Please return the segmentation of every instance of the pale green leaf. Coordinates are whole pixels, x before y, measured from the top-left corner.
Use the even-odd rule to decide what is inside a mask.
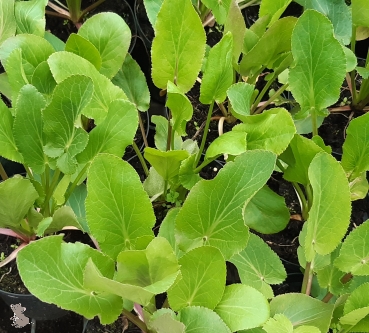
[[[58,84],[72,75],[82,75],[90,77],[92,79],[94,88],[93,95],[91,101],[85,109],[84,108],[83,114],[90,118],[94,119],[97,126],[106,117],[110,103],[116,99],[127,99],[124,93],[120,88],[116,86],[107,78],[103,75],[99,73],[91,63],[75,54],[64,51],[62,52],[58,52],[49,57],[48,62],[52,73]]]
[[[265,234],[271,234],[279,232],[285,229],[290,219],[290,214],[283,197],[278,195],[267,186],[263,186],[254,196],[243,209],[244,221],[248,227],[258,232]]]
[[[3,101],[0,99],[0,120],[1,118],[0,125],[0,156],[8,159],[9,160],[21,163],[23,162],[23,158],[18,149],[15,142],[12,129],[13,125],[13,117],[10,111]]]
[[[102,64],[102,60],[99,52],[97,48],[89,41],[83,37],[74,33],[72,33],[68,38],[67,42],[66,42],[64,50],[75,54],[87,60],[94,65],[97,70],[100,70]]]
[[[86,186],[83,182],[82,184],[76,187],[73,191],[66,204],[72,208],[77,217],[78,222],[82,227],[84,232],[90,233],[89,232],[89,230],[86,219],[85,205],[85,201],[87,194],[87,190]]]
[[[170,306],[173,310],[178,311],[188,306],[203,306],[213,310],[221,299],[224,291],[226,279],[226,266],[224,258],[218,249],[210,246],[202,246],[188,252],[178,260],[181,267],[181,277],[168,291],[168,298]]]
[[[84,151],[77,156],[77,161],[80,163],[86,163],[90,161],[99,153],[108,153],[121,158],[124,154],[125,150],[128,145],[132,144],[138,125],[138,117],[136,108],[132,103],[126,100],[118,99],[110,103],[106,118],[98,125],[91,130],[89,134],[89,141]]]
[[[16,24],[14,12],[14,0],[2,0],[0,4],[0,44],[9,37],[11,37],[15,35],[16,29]]]
[[[13,127],[14,138],[18,148],[24,159],[24,163],[37,173],[40,174],[44,172],[47,159],[44,154],[43,149],[44,141],[43,126],[42,111],[46,105],[46,101],[33,85],[25,85],[20,91],[15,110],[16,115]]]
[[[164,186],[165,182],[163,178],[159,174],[153,167],[150,167],[149,174],[145,180],[143,184],[143,186],[148,195],[152,198],[156,198],[162,194],[164,190]]]
[[[239,253],[234,255],[230,260],[237,268],[240,278],[242,283],[251,286],[261,292],[268,299],[272,298],[274,295],[270,284],[280,284],[285,280],[287,276],[282,263],[277,256],[263,240],[254,234],[251,233],[246,247]]]
[[[50,224],[42,233],[47,234],[51,234],[61,230],[65,227],[75,227],[79,229],[81,229],[81,227],[77,220],[77,218],[73,211],[71,207],[67,206],[63,206],[58,209],[57,209],[52,217],[52,221]],[[37,229],[38,233],[40,232],[39,228],[38,230]]]
[[[65,43],[53,34],[47,31],[45,31],[44,38],[51,44],[55,51],[64,51],[65,47]]]
[[[88,135],[83,128],[77,127],[76,123],[86,105],[90,102],[93,92],[93,84],[91,78],[83,76],[76,75],[68,78],[61,82],[54,90],[51,103],[43,110],[44,128],[46,143],[44,150],[47,155],[54,158],[57,157],[57,165],[62,172],[68,174],[73,174],[76,170],[77,161],[74,157],[86,147],[88,140]]]
[[[148,326],[151,332],[156,333],[185,333],[185,328],[184,324],[178,321],[175,313],[171,310],[163,308],[153,313],[151,317]]]
[[[180,209],[181,208],[171,208],[167,213],[165,217],[160,226],[158,236],[166,238],[172,247],[178,257],[179,257],[180,251],[177,244],[175,240],[175,220]]]
[[[362,224],[353,230],[346,238],[341,248],[340,253],[338,257],[334,262],[335,266],[339,268],[342,272],[350,272],[355,275],[369,275],[369,244],[368,240],[369,226],[369,221],[367,221]]]
[[[124,249],[135,249],[135,244],[139,237],[154,235],[151,229],[155,222],[155,218],[149,198],[143,188],[140,180],[134,169],[126,162],[115,156],[104,154],[99,154],[93,161],[89,169],[88,176],[86,207],[87,220],[92,236],[97,240],[102,251],[114,258]]]
[[[353,0],[351,1],[352,7],[351,5],[352,13],[352,20],[354,25],[359,26],[369,27],[369,9],[368,4],[366,0]]]
[[[242,213],[242,208],[268,180],[275,164],[275,155],[270,152],[254,150],[246,152],[235,158],[234,162],[227,163],[213,180],[208,181],[202,180],[193,187],[177,217],[176,224],[176,238],[180,249],[184,251],[206,244],[219,248],[227,260],[234,254],[240,251],[246,246],[248,237],[248,229],[244,224]],[[187,222],[191,220],[191,225]]]
[[[225,22],[231,4],[231,0],[203,0],[201,1],[207,8],[211,9],[212,12],[218,24],[223,25]]]
[[[136,108],[141,111],[146,111],[149,109],[150,101],[150,93],[147,85],[145,76],[137,62],[133,59],[129,53],[127,53],[122,66],[114,77],[113,76],[112,82],[123,90],[131,102],[136,105]]]
[[[250,30],[260,38],[262,37],[266,30],[269,23],[271,19],[271,16],[269,15],[265,15],[261,17],[260,17],[251,25]]]
[[[369,36],[369,27],[358,26],[356,30],[356,41],[359,41],[367,39]]]
[[[232,132],[227,132],[223,134],[217,138],[211,143],[206,152],[205,156],[205,160],[210,159],[214,159],[222,154],[229,154],[235,156],[239,155],[245,152],[247,147],[247,142],[246,138],[247,134],[244,132],[240,132],[230,131]]]
[[[44,62],[42,62],[36,67],[31,79],[31,84],[36,87],[39,92],[46,95],[45,98],[47,98],[52,95],[52,93],[56,85],[56,82],[53,77],[48,64],[45,60]]]
[[[242,75],[248,76],[261,70],[261,65],[271,69],[273,64],[280,54],[291,50],[291,35],[296,23],[297,19],[293,17],[286,17],[277,21],[265,32],[257,43],[242,59],[239,70]],[[264,51],[268,49],[268,53]]]
[[[351,195],[351,200],[354,201],[359,199],[363,199],[367,196],[369,189],[369,185],[368,181],[366,177],[366,171],[360,175],[352,181],[349,183]]]
[[[232,107],[231,111],[233,116],[242,121],[246,121],[247,117],[250,113],[251,106],[253,102],[252,99],[254,91],[255,86],[242,82],[231,85],[227,91],[227,95],[231,103]]]
[[[242,329],[248,329],[260,326],[269,318],[269,303],[262,293],[247,285],[239,284],[234,284],[226,286],[222,299],[217,305],[214,311],[219,315],[233,332]]]
[[[156,148],[162,151],[166,151],[167,150],[168,132],[168,119],[162,116],[158,115],[152,115],[151,118],[151,122],[155,124],[155,131],[154,140]],[[181,150],[182,148],[182,139],[178,132],[172,132],[171,147],[175,150]]]
[[[229,31],[210,51],[207,59],[200,89],[200,101],[204,104],[210,104],[214,101],[221,104],[225,99],[227,90],[233,82],[233,68],[232,64],[233,46],[233,39],[232,35]]]
[[[190,190],[197,182],[201,180],[201,178],[199,174],[194,172],[194,166],[197,156],[197,154],[192,154],[192,155],[183,161],[182,161],[179,172],[179,178],[180,182],[186,189]]]
[[[350,72],[354,70],[356,68],[357,64],[357,59],[355,53],[351,51],[348,47],[343,47],[343,50],[345,54],[346,58],[346,72]]]
[[[259,17],[263,17],[265,15],[270,15],[271,19],[269,25],[273,24],[274,22],[278,20],[292,0],[262,0],[261,3],[259,11]]]
[[[270,306],[272,317],[276,314],[284,314],[292,323],[295,328],[305,325],[309,326],[313,326],[317,328],[322,332],[328,332],[329,327],[334,307],[334,305],[325,303],[304,294],[291,293],[289,294],[280,295],[271,300]]]
[[[152,48],[152,77],[155,85],[162,89],[166,89],[168,81],[174,82],[179,88],[184,93],[191,89],[197,77],[201,64],[205,49],[205,33],[198,15],[193,7],[191,0],[164,0],[160,10],[157,16],[157,20],[155,26],[155,31],[156,35],[153,41]],[[173,15],[177,17],[173,21]]]
[[[10,100],[11,100],[12,90],[9,81],[8,76],[6,72],[0,74],[0,92],[6,97]]]
[[[131,41],[131,32],[128,26],[123,19],[118,14],[111,12],[105,12],[103,13],[99,13],[94,15],[84,22],[78,31],[78,35],[82,36],[93,44],[100,53],[102,62],[100,72],[107,77],[110,78],[114,77],[122,65]]]
[[[332,156],[324,152],[316,155],[310,164],[308,172],[310,182],[313,192],[313,201],[312,206],[309,212],[309,217],[307,223],[307,233],[305,241],[305,252],[307,261],[311,261],[316,253],[323,255],[331,253],[340,243],[346,232],[350,222],[351,207],[350,192],[347,179],[341,166]]]
[[[306,115],[309,113],[316,115],[323,110],[337,101],[340,95],[340,89],[346,74],[346,58],[341,45],[338,40],[334,38],[332,22],[322,14],[314,10],[308,10],[299,18],[292,35],[292,52],[295,62],[295,66],[290,69],[289,76],[289,84],[294,97],[301,107],[301,115]]]
[[[62,243],[62,235],[50,236],[31,243],[24,248],[18,253],[17,260],[18,269],[21,277],[30,292],[38,298],[47,303],[53,303],[67,310],[71,310],[82,315],[90,320],[98,314],[102,324],[111,323],[116,320],[122,311],[123,305],[122,298],[109,293],[99,292],[84,285],[84,267],[91,258],[102,274],[108,278],[112,278],[114,273],[114,262],[110,258],[99,251],[95,250],[88,246],[79,242],[73,243]]]
[[[64,175],[61,179],[56,187],[54,192],[53,194],[53,198],[54,198],[57,205],[60,206],[64,204],[65,202],[65,194],[71,181],[71,175]]]
[[[45,15],[45,7],[48,1],[46,0],[31,0],[27,1],[15,1],[15,16],[17,27],[17,34],[27,33],[43,37],[45,32],[45,22],[46,24]]]
[[[229,328],[215,312],[207,308],[195,306],[191,306],[183,309],[179,312],[178,317],[181,322],[185,324],[186,328],[186,332],[197,333],[231,333],[231,330]]]
[[[233,128],[234,131],[241,131],[247,133],[247,150],[258,149],[263,149],[271,151],[278,155],[282,153],[286,149],[293,137],[296,131],[292,118],[289,112],[283,108],[273,108],[275,109],[268,110],[259,115],[254,115],[243,118],[243,124],[238,125]]]
[[[281,314],[276,314],[273,318],[269,318],[269,320],[263,325],[263,329],[268,333],[292,333],[294,332],[292,323],[291,322],[285,315]]]
[[[147,14],[149,20],[152,26],[155,27],[157,17],[162,4],[164,0],[143,0],[144,4]]]
[[[1,227],[8,228],[15,230],[19,230],[21,221],[26,215],[29,209],[33,206],[34,202],[38,197],[38,194],[29,179],[22,178],[21,176],[15,176],[0,183],[0,223]]]
[[[304,326],[300,326],[295,329],[294,329],[293,333],[321,333],[321,332],[318,327],[307,325],[302,325]]]

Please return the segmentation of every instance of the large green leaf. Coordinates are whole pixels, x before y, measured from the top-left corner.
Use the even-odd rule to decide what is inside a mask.
[[[268,300],[274,296],[273,291],[269,284],[281,284],[286,278],[286,273],[282,263],[278,257],[263,240],[254,234],[250,234],[249,240],[246,247],[239,253],[234,255],[230,260],[237,268],[240,278],[242,283],[246,284],[260,291]]]
[[[334,305],[325,303],[304,294],[291,293],[289,294],[279,295],[272,300],[270,304],[271,313],[272,317],[276,314],[284,314],[293,324],[294,328],[305,325],[315,326],[322,332],[328,332],[329,327],[334,307]]]
[[[150,93],[147,85],[145,76],[137,62],[133,59],[129,53],[127,53],[122,66],[112,80],[112,82],[123,90],[131,102],[136,105],[136,108],[141,111],[146,111],[149,109],[150,99]]]
[[[291,41],[292,45],[292,52],[295,62],[295,66],[290,69],[289,76],[289,84],[294,97],[301,106],[300,116],[307,116],[309,112],[314,116],[323,111],[338,100],[341,86],[346,74],[346,58],[341,45],[338,40],[334,38],[332,22],[322,14],[314,10],[307,10],[299,19],[293,32]]]
[[[170,306],[173,310],[177,311],[189,306],[203,306],[212,309],[214,309],[221,299],[224,291],[226,279],[226,266],[224,258],[218,249],[210,246],[204,246],[191,250],[179,259],[179,263],[181,267],[181,277],[168,291],[168,298]]]
[[[99,154],[93,161],[89,169],[88,176],[89,181],[87,185],[88,193],[86,200],[86,211],[88,224],[92,235],[98,242],[103,252],[104,252],[115,259],[120,252],[125,249],[136,249],[136,244],[140,237],[152,237],[153,234],[151,229],[155,222],[155,218],[149,198],[143,188],[140,180],[134,169],[126,162],[117,157],[106,154]]]
[[[46,24],[45,15],[45,7],[48,1],[46,0],[32,0],[28,1],[16,1],[14,11],[17,27],[17,34],[27,33],[43,37],[45,32],[45,22]]]
[[[369,275],[369,243],[367,237],[369,230],[369,221],[366,221],[351,232],[346,238],[341,248],[340,253],[338,257],[334,263],[340,270],[346,272],[350,272],[355,275]]]
[[[111,12],[102,13],[96,14],[91,17],[82,25],[78,31],[78,35],[82,36],[93,44],[97,48],[100,53],[102,63],[100,73],[111,79],[118,71],[122,65],[130,44],[131,38],[131,32],[128,26],[122,18],[118,14]]]
[[[17,146],[16,146],[14,138],[12,129],[13,125],[13,117],[10,111],[3,101],[0,99],[0,120],[1,118],[0,125],[0,156],[4,157],[10,160],[21,163],[23,162],[23,158],[19,151]]]
[[[291,35],[296,23],[297,19],[293,17],[286,17],[275,22],[263,35],[254,47],[245,55],[244,55],[240,64],[239,70],[242,75],[248,76],[260,71],[262,66],[272,68],[274,63],[280,55],[280,54],[291,50]],[[264,51],[268,49],[268,53]]]
[[[352,7],[351,5],[352,12],[352,16],[353,24],[357,26],[360,26],[369,27],[369,8],[367,5],[367,1],[365,0],[353,0],[351,1]]]
[[[182,92],[187,92],[193,85],[200,69],[205,50],[205,33],[200,20],[190,0],[164,0],[157,17],[155,28],[156,35],[153,41],[152,48],[152,77],[156,86],[162,89],[166,89],[168,81],[174,82]],[[173,21],[173,15],[177,18]]]
[[[5,228],[8,227],[16,230],[20,227],[20,223],[34,203],[34,201],[38,198],[38,194],[29,179],[25,179],[19,176],[15,176],[0,183],[0,226]]]
[[[306,9],[313,9],[318,11],[328,17],[332,23],[334,28],[334,33],[336,37],[342,44],[347,45],[350,43],[352,28],[351,29],[352,23],[350,7],[346,4],[345,0],[297,0],[297,2],[302,5]]]
[[[138,122],[137,112],[135,106],[127,100],[118,99],[110,103],[108,113],[105,119],[97,126],[93,128],[89,134],[89,141],[84,151],[77,156],[78,163],[86,163],[90,161],[99,153],[109,153],[121,158],[124,155],[125,149],[128,145],[132,144],[137,128]]]
[[[11,37],[15,35],[16,29],[16,25],[14,13],[14,0],[3,0],[0,4],[0,44],[9,37]]]
[[[210,104],[214,101],[221,104],[225,99],[227,90],[233,82],[233,68],[232,64],[233,48],[233,39],[232,35],[229,31],[210,51],[207,59],[200,89],[200,101],[204,104]]]
[[[14,137],[20,152],[21,152],[24,159],[24,163],[33,169],[36,173],[40,174],[44,172],[46,160],[43,149],[44,141],[42,111],[46,105],[46,101],[33,85],[25,85],[20,91],[15,111],[16,115],[13,129]]]
[[[59,83],[72,75],[82,75],[90,77],[92,79],[94,88],[93,95],[91,101],[84,110],[83,114],[94,119],[96,124],[99,124],[106,117],[109,105],[114,99],[127,99],[127,98],[123,91],[112,83],[108,78],[98,72],[92,64],[83,58],[70,52],[62,51],[63,52],[58,52],[49,57],[48,62],[52,73],[57,83]]]
[[[292,118],[289,112],[283,108],[276,108],[266,111],[259,115],[254,115],[243,118],[243,124],[238,125],[233,128],[234,131],[241,131],[247,133],[247,147],[249,150],[254,149],[263,149],[271,151],[278,155],[282,153],[286,149],[293,137],[296,131]]]
[[[271,19],[269,25],[273,24],[274,22],[278,20],[292,0],[262,0],[261,3],[259,11],[259,17],[263,17],[265,15],[270,15]]]
[[[288,223],[290,218],[290,214],[283,197],[278,195],[267,186],[263,186],[254,196],[243,209],[244,220],[246,225],[252,229],[264,234],[272,234],[284,230]]]
[[[209,181],[202,180],[193,187],[177,217],[176,224],[176,238],[180,249],[184,251],[203,245],[210,245],[219,248],[226,259],[243,249],[247,243],[248,235],[248,229],[244,223],[242,215],[242,208],[268,180],[275,164],[275,155],[270,152],[254,150],[246,152],[236,158],[234,162],[227,163],[213,180]]]
[[[265,296],[255,289],[247,285],[239,284],[233,284],[226,287],[223,296],[221,300],[216,307],[214,311],[219,315],[233,332],[243,329],[248,329],[260,326],[269,318],[269,304]]]
[[[351,205],[349,185],[343,170],[339,163],[329,154],[323,152],[316,155],[310,164],[308,172],[311,185],[313,192],[313,201],[312,206],[309,212],[309,217],[307,223],[307,234],[305,240],[305,252],[307,261],[312,261],[316,253],[322,255],[329,254],[338,246],[345,234],[350,223]]]
[[[231,333],[230,329],[216,313],[207,308],[196,306],[191,306],[183,309],[179,312],[178,317],[181,322],[185,324],[186,328],[186,332],[197,333]]]
[[[45,153],[49,156],[54,158],[58,158],[57,165],[62,172],[68,174],[72,174],[76,171],[77,163],[75,156],[82,151],[86,147],[88,140],[88,133],[82,128],[75,125],[83,110],[90,101],[93,93],[93,84],[91,78],[84,76],[76,75],[68,78],[63,81],[55,88],[51,103],[43,110],[44,130],[46,137]]]
[[[18,253],[17,262],[20,276],[30,292],[38,298],[48,303],[53,303],[65,309],[74,311],[89,319],[99,315],[101,322],[105,324],[115,321],[121,313],[123,306],[122,298],[109,293],[99,292],[95,289],[84,286],[84,268],[90,258],[91,258],[102,274],[109,278],[113,278],[114,270],[114,262],[110,258],[99,251],[79,242],[73,243],[63,243],[62,239],[63,235],[57,236],[50,236],[31,243],[24,248]]]

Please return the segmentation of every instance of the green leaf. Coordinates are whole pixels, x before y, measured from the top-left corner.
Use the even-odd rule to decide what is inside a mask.
[[[86,147],[88,140],[88,135],[83,128],[77,127],[76,123],[80,116],[83,110],[90,101],[93,93],[93,85],[92,80],[88,77],[76,75],[68,78],[63,81],[55,88],[51,103],[43,110],[44,126],[44,132],[46,136],[46,145],[44,149],[45,153],[51,157],[58,157],[57,165],[62,172],[68,174],[73,174],[76,170],[76,166],[77,162],[75,156],[82,151]]]
[[[67,78],[72,75],[82,75],[90,77],[92,80],[94,89],[92,98],[90,102],[83,112],[84,115],[95,120],[95,124],[99,124],[106,117],[110,103],[116,99],[127,99],[123,91],[112,83],[108,78],[98,72],[94,66],[91,63],[75,54],[64,51],[62,52],[58,52],[49,57],[48,62],[52,73],[58,84]]]
[[[265,15],[270,15],[271,19],[269,25],[271,25],[276,21],[278,20],[292,0],[262,0],[261,3],[259,11],[259,17],[263,17]]]
[[[88,194],[86,200],[86,211],[88,224],[92,235],[98,242],[103,252],[114,258],[124,249],[134,249],[138,238],[152,236],[153,234],[151,229],[155,223],[155,218],[150,201],[135,170],[126,162],[115,156],[104,154],[99,154],[93,161],[89,169],[88,176],[89,180],[87,186]]]
[[[17,231],[20,227],[21,220],[25,217],[29,209],[33,206],[34,202],[38,197],[38,194],[29,179],[25,179],[20,176],[15,176],[0,183],[0,226],[6,228],[10,228]]]
[[[15,111],[16,115],[13,127],[14,138],[18,148],[24,159],[24,163],[32,169],[38,174],[40,174],[44,172],[47,159],[44,154],[43,148],[44,142],[42,111],[46,105],[46,101],[33,85],[26,85],[20,90]]]
[[[269,284],[281,284],[287,277],[283,264],[278,257],[262,239],[255,235],[250,233],[250,236],[246,247],[239,253],[234,255],[230,260],[237,268],[240,278],[242,283],[251,286],[261,292],[268,300],[274,296],[273,291]]]
[[[269,304],[265,296],[255,289],[249,286],[241,284],[233,284],[226,287],[222,298],[214,310],[224,321],[231,330],[233,332],[242,329],[248,329],[260,326],[269,318]]]
[[[241,75],[246,76],[252,75],[260,71],[262,66],[266,66],[268,68],[272,68],[273,64],[280,55],[280,54],[291,50],[291,35],[296,23],[297,19],[293,17],[287,17],[278,20],[265,32],[255,46],[245,55],[244,55],[240,64],[239,71]],[[264,51],[268,49],[268,53]]]
[[[68,188],[71,181],[71,175],[64,175],[61,179],[56,187],[54,192],[53,195],[52,195],[55,200],[56,204],[59,206],[63,205],[65,202],[65,195],[66,191]]]
[[[39,92],[46,95],[45,98],[49,98],[49,96],[51,96],[54,89],[56,85],[56,82],[53,77],[49,66],[47,62],[45,61],[39,64],[36,68],[32,76],[31,80],[31,84],[36,87]]]
[[[191,306],[183,309],[179,312],[178,316],[180,321],[185,324],[186,328],[186,332],[197,333],[231,333],[231,331],[228,327],[216,313],[211,310],[207,308],[195,306]]]
[[[203,246],[192,250],[187,253],[178,260],[181,267],[181,277],[168,291],[168,298],[170,306],[173,310],[178,311],[188,306],[204,306],[210,309],[214,309],[221,299],[224,291],[226,279],[226,266],[224,258],[218,249],[210,246]]]
[[[167,240],[161,237],[155,237],[149,244],[145,250],[127,250],[120,253],[117,259],[117,272],[114,278],[121,283],[126,284],[130,284],[141,287],[141,288],[154,294],[159,294],[167,291],[175,281],[179,272],[179,265],[173,249]]]
[[[67,205],[71,207],[77,218],[77,220],[80,226],[82,226],[84,232],[88,233],[90,232],[87,223],[86,218],[85,205],[85,201],[87,194],[87,190],[86,186],[83,182],[82,184],[76,187],[73,191],[66,204]]]
[[[128,145],[132,144],[137,129],[138,121],[137,111],[134,105],[126,100],[118,99],[110,103],[108,112],[106,118],[97,126],[93,128],[89,134],[89,140],[85,149],[77,157],[77,161],[80,163],[86,163],[92,160],[98,153],[108,153],[121,158],[124,154],[125,150]]]
[[[16,31],[16,24],[14,12],[14,0],[3,0],[0,4],[0,44],[8,38],[14,36]]]
[[[178,246],[175,240],[175,220],[180,209],[181,208],[171,208],[167,213],[165,217],[160,226],[158,236],[166,238],[172,247],[178,257],[180,257],[181,252],[178,248]]]
[[[191,0],[164,0],[160,10],[157,16],[157,20],[155,26],[155,36],[152,46],[152,77],[155,85],[162,89],[166,89],[168,81],[174,82],[182,92],[186,92],[191,89],[197,77],[201,64],[205,49],[205,33],[198,15],[193,7]],[[176,20],[173,20],[173,15],[176,15]]]
[[[227,163],[213,180],[208,181],[202,180],[193,187],[177,217],[176,224],[176,238],[180,249],[184,251],[206,244],[219,248],[225,258],[229,259],[232,255],[242,250],[246,245],[249,233],[242,216],[242,208],[268,180],[275,164],[275,155],[266,151],[248,151],[235,158],[234,162]],[[191,225],[187,222],[191,220]]]
[[[283,108],[273,108],[275,109],[268,110],[259,115],[254,115],[243,118],[244,123],[236,126],[232,129],[235,131],[247,132],[247,150],[258,149],[263,149],[271,151],[278,155],[286,149],[293,137],[296,131],[292,118],[289,112]]]
[[[329,326],[334,308],[334,304],[327,304],[304,294],[291,293],[289,294],[279,295],[273,299],[270,303],[271,315],[280,314],[284,314],[293,324],[294,328],[305,325],[317,327],[322,332],[328,332]]]
[[[114,77],[122,65],[131,41],[131,32],[128,26],[122,18],[118,14],[111,12],[106,12],[104,13],[99,13],[94,15],[84,22],[78,31],[78,35],[90,41],[97,49],[100,53],[102,64],[99,72],[109,78]]]
[[[65,46],[65,51],[73,53],[87,60],[94,65],[97,70],[101,70],[102,60],[100,54],[98,50],[91,42],[79,35],[73,33],[69,36]]]
[[[165,181],[164,180],[157,172],[153,167],[150,167],[148,176],[144,181],[143,186],[145,190],[151,199],[152,200],[157,198],[163,193]]]
[[[143,0],[144,4],[148,18],[152,26],[155,27],[157,17],[160,9],[164,0]]]
[[[186,189],[190,190],[196,183],[202,179],[199,175],[199,174],[194,172],[194,166],[197,156],[197,154],[192,154],[192,155],[183,161],[182,161],[179,172],[179,178],[180,182]]]
[[[6,72],[0,74],[0,92],[6,97],[10,100],[11,100],[12,90],[9,81],[8,76]]]
[[[222,154],[229,154],[235,156],[239,155],[245,152],[247,147],[246,138],[247,134],[243,132],[238,132],[230,131],[232,132],[227,132],[223,134],[217,138],[211,143],[206,152],[205,156],[205,160],[214,159]]]
[[[292,52],[295,62],[295,66],[290,69],[289,76],[289,84],[294,97],[301,107],[301,116],[310,113],[317,114],[336,102],[339,98],[341,86],[346,74],[346,58],[341,45],[337,39],[333,36],[333,27],[331,22],[325,16],[314,10],[307,10],[298,20],[292,35]]]
[[[186,159],[189,155],[187,151],[182,150],[160,151],[153,148],[147,147],[144,151],[144,155],[145,159],[149,162],[164,179],[165,180],[170,180],[178,175],[181,162]]]
[[[344,45],[348,45],[351,41],[352,23],[350,7],[346,3],[344,0],[297,0],[298,3],[302,5],[305,9],[313,9],[325,15],[333,23],[335,37]]]
[[[248,227],[258,232],[265,234],[273,234],[284,230],[290,219],[290,214],[283,197],[278,195],[267,186],[263,186],[254,196],[243,209],[244,221]]]
[[[112,82],[123,90],[131,102],[136,105],[136,108],[141,111],[146,111],[149,109],[150,101],[150,93],[147,85],[145,76],[137,62],[133,59],[129,53],[127,53],[122,66],[114,77],[113,76]]]
[[[166,151],[167,149],[168,131],[168,119],[162,116],[155,115],[151,115],[151,122],[155,124],[155,131],[154,140],[156,148],[162,151]],[[182,139],[180,135],[176,132],[172,133],[173,137],[172,138],[173,142],[173,146],[174,150],[181,150],[182,148]]]
[[[268,333],[292,333],[294,332],[292,323],[291,322],[285,315],[281,314],[276,314],[273,318],[269,318],[269,320],[263,325],[263,329]]]
[[[169,309],[163,308],[153,313],[151,317],[148,326],[150,332],[157,333],[185,333],[185,328],[184,324],[178,321],[174,312]]]
[[[4,157],[9,160],[21,163],[23,162],[23,158],[18,149],[15,142],[12,129],[13,125],[13,117],[10,111],[3,101],[0,98],[0,120],[1,118],[0,125],[0,156]]]
[[[48,1],[46,0],[32,0],[28,1],[16,1],[14,11],[17,27],[17,34],[31,34],[43,37],[45,32],[45,22],[46,24],[45,15],[45,7]]]
[[[212,12],[218,24],[222,25],[224,24],[231,4],[231,0],[202,0],[202,2],[207,8],[211,9]]]
[[[51,33],[47,31],[45,31],[44,38],[46,40],[51,44],[55,51],[64,51],[65,47],[65,43],[57,37]]]
[[[354,25],[359,26],[369,27],[369,22],[368,17],[369,19],[369,9],[365,0],[352,0],[351,3],[352,16],[352,20]]]
[[[200,88],[200,102],[204,104],[210,104],[214,101],[221,104],[225,99],[227,90],[233,82],[233,68],[232,64],[233,46],[233,39],[232,34],[229,32],[224,35],[220,42],[219,42],[210,50],[206,64]]]
[[[50,236],[31,243],[24,248],[18,253],[17,260],[18,269],[22,279],[30,292],[43,301],[49,303],[53,303],[67,310],[71,310],[82,315],[90,320],[98,314],[102,324],[110,323],[116,320],[121,313],[123,306],[122,298],[112,294],[102,292],[101,293],[84,285],[84,268],[90,258],[91,258],[102,274],[108,278],[112,278],[114,273],[114,262],[110,258],[99,251],[95,250],[88,246],[79,242],[73,243],[62,243],[62,235]]]
[[[344,52],[346,57],[346,72],[349,72],[354,71],[357,65],[357,59],[355,53],[351,51],[348,47],[343,47]]]
[[[307,261],[311,261],[314,257],[316,253],[323,255],[331,253],[338,245],[344,236],[350,223],[351,205],[349,186],[343,170],[339,163],[329,154],[323,152],[316,155],[310,164],[308,172],[311,185],[313,192],[313,201],[312,206],[309,212],[309,217],[307,223],[307,233],[305,241],[305,252]]]
[[[227,95],[231,103],[232,107],[231,111],[233,116],[242,121],[242,122],[247,121],[247,119],[250,114],[250,110],[253,102],[252,99],[254,91],[255,86],[242,82],[231,85],[227,91]]]
[[[347,135],[344,143],[342,148],[343,152],[341,164],[343,168],[347,174],[350,181],[352,181],[366,171],[369,170],[369,160],[367,157],[369,153],[369,136],[367,136],[369,129],[369,114],[365,114],[352,120],[349,125],[346,131]]]
[[[341,248],[340,253],[338,257],[334,262],[335,266],[339,268],[342,272],[350,272],[355,275],[369,275],[369,243],[367,240],[367,236],[369,229],[369,220],[368,220],[353,230],[345,239]]]
[[[172,114],[172,118],[171,120],[172,126],[172,130],[176,131],[179,135],[183,136],[187,136],[186,129],[186,125],[188,121],[192,118],[193,112],[193,107],[191,103],[185,94],[181,92],[181,91],[176,85],[169,81],[168,80],[167,91],[167,98],[166,105],[170,110]]]

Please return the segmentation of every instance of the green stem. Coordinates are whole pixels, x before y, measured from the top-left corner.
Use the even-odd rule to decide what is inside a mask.
[[[216,102],[213,100],[210,105],[208,112],[206,123],[202,140],[200,147],[194,166],[196,167],[198,164],[200,160],[202,153],[204,149],[208,132],[210,124],[210,121],[214,106],[214,102]]]
[[[26,171],[29,178],[33,181],[34,181],[34,178],[32,172],[29,168],[28,166],[24,165],[24,167]]]
[[[147,333],[148,331],[146,324],[142,321],[136,316],[127,310],[125,309],[123,309],[123,315],[126,317],[139,328],[143,331],[141,332]]]
[[[149,171],[145,161],[140,151],[140,150],[135,142],[133,142],[132,145],[139,159],[145,173],[146,177],[149,175]]]
[[[282,86],[261,106],[253,113],[255,114],[259,114],[271,103],[280,95],[282,94],[284,90],[286,90],[289,85],[288,83]]]
[[[352,102],[353,106],[356,106],[357,102],[357,97],[358,99],[357,93],[355,79],[356,72],[354,69],[350,74],[351,79],[352,93]],[[356,27],[354,24],[352,27],[351,47],[351,51],[354,53],[355,53],[356,35]]]
[[[1,162],[0,163],[0,175],[1,177],[4,181],[8,179],[9,178]]]
[[[311,110],[312,127],[312,131],[313,135],[314,136],[318,135],[318,131],[317,118],[315,107],[314,106]]]
[[[75,188],[83,176],[86,172],[89,166],[89,163],[87,163],[77,176],[72,184],[68,189],[65,195],[65,201],[66,203],[73,192]]]
[[[95,2],[82,11],[80,17],[82,17],[93,9],[100,5],[102,3],[106,1],[107,0],[99,0]]]
[[[310,295],[312,279],[311,264],[311,262],[307,262],[306,265],[303,280],[301,291],[301,293],[308,295]]]
[[[353,277],[354,276],[350,273],[346,273],[340,280],[342,284],[345,284],[349,282]],[[332,293],[328,292],[324,297],[322,300],[322,302],[328,303],[330,300],[334,295]]]
[[[149,146],[148,143],[145,130],[144,126],[140,112],[141,111],[137,111],[138,113],[139,124],[141,133],[144,143],[145,147],[148,147]]]
[[[219,155],[213,158],[214,159],[209,159],[205,161],[204,161],[197,167],[192,171],[195,173],[197,173],[201,171],[203,167],[204,168],[207,165],[214,161],[218,156],[219,158]]]
[[[274,82],[275,78],[274,77],[268,81],[262,90],[259,94],[252,107],[250,111],[250,114],[253,114],[256,109],[261,101],[263,97],[266,93],[273,82]]]
[[[305,188],[306,193],[307,197],[308,206],[308,210],[310,210],[311,207],[313,202],[313,192],[311,187],[312,186],[308,184]]]
[[[44,216],[50,216],[50,200],[52,196],[59,181],[59,177],[61,173],[59,169],[55,169],[57,170],[55,171],[51,182],[49,187],[47,188],[46,193],[45,200],[44,205],[45,203],[44,210]]]

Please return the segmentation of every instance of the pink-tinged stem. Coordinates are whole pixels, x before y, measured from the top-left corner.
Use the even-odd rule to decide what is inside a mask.
[[[144,322],[144,320],[142,308],[138,303],[134,303],[134,309],[138,316],[140,320]]]
[[[13,237],[20,239],[26,243],[29,243],[30,239],[26,237],[23,235],[17,233],[10,229],[4,228],[0,228],[0,234],[1,234]]]
[[[28,245],[28,242],[26,243],[27,242],[23,243],[16,249],[4,260],[0,262],[0,267],[2,267],[4,266],[16,258],[18,252],[23,248]]]

